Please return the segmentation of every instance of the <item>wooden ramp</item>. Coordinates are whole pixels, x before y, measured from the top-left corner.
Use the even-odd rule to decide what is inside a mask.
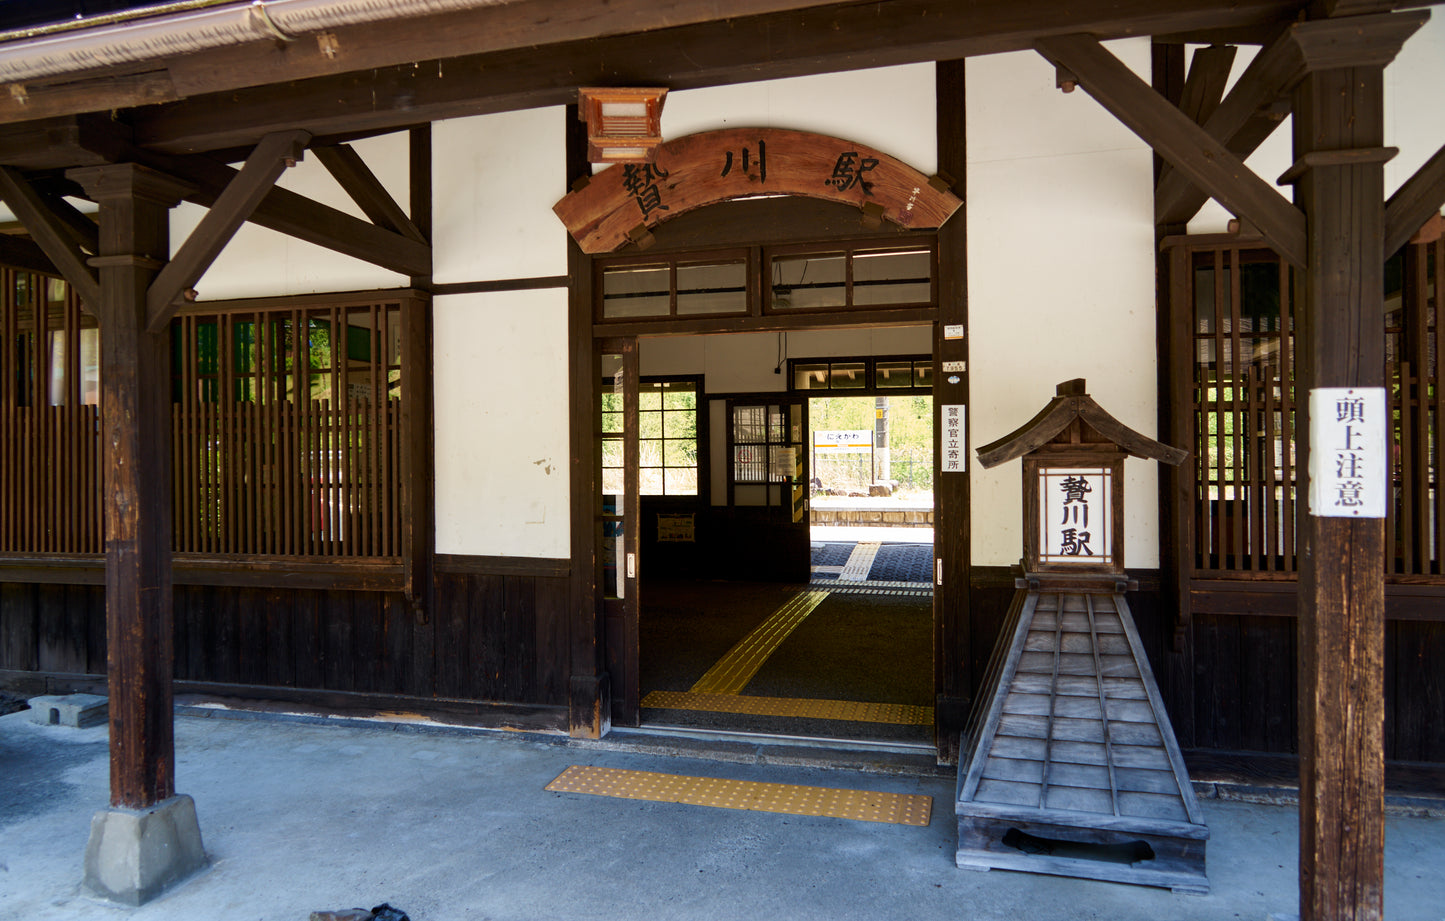
[[[1205,852],[1208,832],[1124,596],[1117,591],[1070,590],[1018,591],[979,698],[987,708],[977,711],[960,770],[956,808],[959,829],[958,866],[976,869],[1007,869],[1150,885],[1206,893]]]

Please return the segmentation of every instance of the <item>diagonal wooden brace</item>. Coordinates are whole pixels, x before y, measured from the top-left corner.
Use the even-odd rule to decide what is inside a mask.
[[[369,218],[378,226],[423,244],[427,243],[425,237],[365,163],[352,146],[344,145],[313,148],[318,159]]]
[[[1035,47],[1050,63],[1067,68],[1077,75],[1081,86],[1127,127],[1136,133],[1179,171],[1238,215],[1259,227],[1267,242],[1292,264],[1303,266],[1306,258],[1305,217],[1280,192],[1250,170],[1239,158],[1161,96],[1090,35],[1072,35],[1040,39]]]
[[[82,304],[89,313],[96,314],[100,305],[100,289],[97,274],[86,262],[87,256],[74,241],[74,236],[62,220],[47,205],[43,197],[30,184],[18,170],[11,167],[0,167],[0,196],[11,208],[42,250],[80,297]]]
[[[312,135],[302,129],[268,134],[254,149],[241,170],[237,172],[202,220],[151,284],[147,297],[148,328],[152,333],[163,329],[175,315],[182,292],[191,287],[214,261],[237,231],[242,226],[272,189],[278,177],[301,156]]]

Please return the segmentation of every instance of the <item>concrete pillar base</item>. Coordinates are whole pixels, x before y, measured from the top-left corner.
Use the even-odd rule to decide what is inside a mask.
[[[177,795],[146,809],[112,808],[95,813],[85,855],[82,889],[87,895],[129,906],[139,906],[161,894],[164,890],[204,868],[208,862],[203,847],[193,799],[186,795]]]

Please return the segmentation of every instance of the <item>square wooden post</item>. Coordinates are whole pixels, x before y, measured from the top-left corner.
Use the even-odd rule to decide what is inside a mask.
[[[168,256],[168,213],[190,187],[133,163],[73,169],[68,173],[100,206],[100,255],[90,261],[99,269],[103,448],[105,467],[106,598],[112,807],[147,808],[174,795],[172,684],[173,677],[171,399],[169,330],[148,333],[147,290]]]
[[[1358,16],[1359,31],[1350,45],[1341,45],[1304,23],[1291,30],[1309,71],[1292,96],[1295,165],[1283,179],[1295,183],[1295,201],[1306,216],[1308,263],[1298,278],[1296,403],[1304,417],[1298,422],[1298,487],[1300,806],[1300,916],[1303,921],[1383,918],[1384,815],[1384,518],[1323,517],[1311,513],[1308,478],[1311,420],[1308,416],[1308,393],[1317,387],[1384,387],[1383,243],[1384,239],[1383,164],[1393,152],[1383,147],[1383,71],[1410,32],[1401,16]],[[1361,472],[1387,490],[1388,470]]]

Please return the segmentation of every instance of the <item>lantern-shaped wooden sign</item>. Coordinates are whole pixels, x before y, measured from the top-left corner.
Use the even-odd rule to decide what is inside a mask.
[[[1023,459],[1024,564],[1027,571],[1037,573],[1123,574],[1124,570],[1124,513],[1123,480],[1124,458],[1130,455],[1178,465],[1188,453],[1162,444],[1125,426],[1095,403],[1086,392],[1083,378],[1058,384],[1056,396],[1040,413],[1016,431],[978,450],[979,461],[986,469],[1019,457]]]

